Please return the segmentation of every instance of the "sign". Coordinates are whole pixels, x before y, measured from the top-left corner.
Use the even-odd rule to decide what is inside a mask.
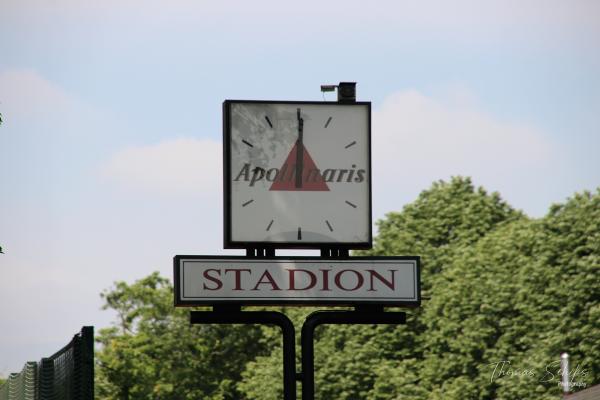
[[[372,248],[371,192],[371,102],[340,103],[334,102],[299,102],[226,100],[223,105],[224,123],[224,248],[272,247],[283,248],[314,248],[333,247],[351,249]]]
[[[323,259],[319,257],[293,257],[251,258],[239,256],[175,256],[174,261],[175,291],[175,306],[199,306],[223,303],[264,304],[308,304],[312,305],[325,304],[347,305],[360,304],[371,304],[413,306],[420,306],[420,257],[353,257],[346,259]]]

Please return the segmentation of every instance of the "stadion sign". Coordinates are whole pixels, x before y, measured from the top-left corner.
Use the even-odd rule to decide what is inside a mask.
[[[259,258],[216,256],[175,256],[174,261],[175,291],[175,306],[201,306],[228,303],[259,304],[305,304],[309,305],[328,304],[344,305],[363,304],[375,304],[405,306],[419,306],[420,299],[419,257],[354,257],[346,259],[323,259],[319,257],[289,257]]]

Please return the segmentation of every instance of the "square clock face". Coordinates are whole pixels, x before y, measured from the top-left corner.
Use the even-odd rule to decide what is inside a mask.
[[[351,249],[363,249],[372,247],[371,210],[370,103],[245,101],[229,100],[224,102],[224,230],[225,248],[269,247],[282,248],[314,248],[337,247]]]

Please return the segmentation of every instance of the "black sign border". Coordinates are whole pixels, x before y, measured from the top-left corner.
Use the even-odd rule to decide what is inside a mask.
[[[176,255],[173,262],[174,278],[174,307],[198,307],[227,304],[233,304],[263,306],[285,305],[294,306],[302,305],[311,306],[327,305],[332,306],[349,306],[373,304],[395,307],[419,307],[421,303],[421,264],[419,256],[361,256],[341,258],[326,258],[315,256],[256,257],[234,256],[199,255]],[[183,259],[188,260],[230,260],[251,262],[264,261],[301,261],[314,262],[367,261],[414,261],[416,268],[416,300],[398,301],[374,300],[354,300],[350,299],[338,300],[316,299],[281,299],[267,300],[263,299],[251,300],[242,300],[238,299],[228,300],[185,300],[181,298],[179,291],[182,278],[180,274],[180,264]]]
[[[324,249],[333,248],[350,250],[355,249],[372,249],[372,175],[371,120],[371,102],[351,102],[347,103],[339,102],[299,101],[265,100],[225,100],[223,104],[223,191],[224,249],[233,249],[263,248],[268,249]],[[231,132],[230,111],[233,103],[280,104],[332,105],[347,106],[367,106],[368,114],[368,130],[367,134],[368,144],[368,196],[369,200],[368,213],[368,240],[364,242],[279,242],[251,241],[232,241],[231,228],[232,221],[231,214],[231,151],[230,146]]]

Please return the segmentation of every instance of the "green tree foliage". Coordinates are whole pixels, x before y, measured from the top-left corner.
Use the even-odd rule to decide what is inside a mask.
[[[382,255],[421,255],[423,295],[427,298],[420,309],[410,311],[406,326],[329,326],[319,328],[316,349],[316,390],[318,399],[474,399],[557,398],[560,392],[557,361],[561,352],[570,351],[573,363],[586,370],[585,383],[598,382],[600,349],[596,343],[600,333],[598,313],[600,208],[600,195],[578,194],[564,205],[553,207],[548,216],[539,220],[532,220],[510,207],[498,195],[473,186],[468,178],[454,178],[449,182],[437,182],[400,212],[389,213],[379,224],[379,231],[373,250],[361,254]],[[252,367],[245,372],[243,387],[266,387],[269,379]],[[495,364],[503,360],[510,374],[492,376]],[[262,369],[272,368],[279,363],[279,358],[262,358]],[[521,370],[531,371],[534,375],[514,376]],[[277,395],[266,389],[271,399]]]
[[[422,357],[416,364],[413,360],[401,360],[380,368],[371,399],[400,398],[409,393],[415,398],[442,399],[513,399],[517,398],[554,399],[560,394],[559,354],[568,351],[574,364],[580,366],[580,375],[572,377],[574,381],[590,384],[600,381],[599,345],[600,329],[599,307],[600,269],[600,192],[593,196],[589,193],[575,196],[564,205],[553,207],[545,218],[538,220],[521,219],[501,224],[472,245],[458,246],[452,259],[437,276],[431,291],[432,299],[424,305],[421,319],[427,328],[421,333]],[[510,374],[494,373],[494,368],[503,366]]]
[[[362,254],[379,255],[421,255],[423,264],[423,295],[428,296],[435,277],[454,256],[456,249],[474,243],[497,226],[508,221],[525,218],[501,200],[498,194],[489,195],[482,189],[475,189],[469,179],[455,178],[450,183],[436,182],[431,189],[424,191],[414,203],[407,205],[401,213],[389,213],[385,220],[379,222],[379,232],[373,250]],[[379,373],[384,374],[381,363],[388,362],[390,369],[400,360],[416,361],[423,358],[422,334],[426,329],[421,317],[421,309],[409,312],[407,325],[399,327],[391,326],[322,326],[317,331],[318,342],[315,347],[315,377],[316,397],[320,399],[366,399],[375,384]],[[256,368],[252,368],[243,375],[256,387],[266,387],[266,381],[261,379]],[[387,393],[382,399],[391,399]],[[279,359],[270,360],[275,364]]]
[[[102,294],[106,302],[105,308],[116,310],[118,322],[115,326],[101,331],[98,340],[101,346],[98,356],[97,391],[101,399],[204,399],[217,400],[240,399],[236,384],[245,365],[264,350],[259,342],[260,332],[258,328],[224,325],[189,325],[189,310],[173,309],[173,288],[167,280],[155,273],[130,285],[123,282],[116,283],[114,288]]]
[[[409,310],[406,326],[322,326],[316,330],[315,361],[316,398],[341,400],[442,399],[556,399],[560,396],[558,356],[566,350],[571,356],[571,367],[577,372],[572,381],[590,384],[600,383],[600,192],[577,194],[564,204],[553,206],[544,218],[530,219],[504,202],[498,194],[475,188],[468,178],[454,178],[448,182],[437,182],[401,211],[390,213],[379,224],[379,232],[372,251],[360,254],[381,255],[421,255],[424,304],[418,309]],[[277,329],[263,326],[254,328],[211,325],[190,327],[187,310],[172,309],[172,287],[156,274],[130,285],[121,282],[104,295],[107,307],[117,311],[119,323],[101,333],[99,392],[101,398],[222,399],[250,399],[273,400],[282,398],[281,335]],[[299,329],[311,308],[289,308],[285,311]]]

